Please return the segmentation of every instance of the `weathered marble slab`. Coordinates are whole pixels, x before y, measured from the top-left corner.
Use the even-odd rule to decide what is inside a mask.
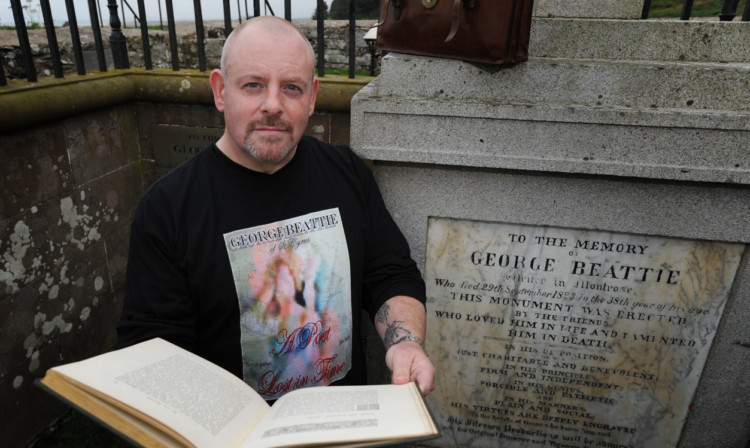
[[[163,175],[195,154],[222,135],[224,129],[218,128],[157,124],[151,124],[151,133],[153,144],[155,163],[159,175]]]
[[[486,447],[597,446],[619,447],[676,446],[742,254],[744,245],[560,228],[505,224],[442,218],[429,218],[425,270],[428,298],[428,351],[438,370],[437,389],[428,398],[445,435],[434,446]]]

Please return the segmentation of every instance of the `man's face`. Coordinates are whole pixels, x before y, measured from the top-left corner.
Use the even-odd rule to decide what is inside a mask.
[[[318,84],[317,79],[313,79],[313,62],[307,45],[300,36],[292,33],[271,33],[250,27],[236,36],[228,53],[226,73],[215,71],[211,76],[217,110],[224,112],[226,130],[218,146],[233,160],[253,170],[269,173],[273,173],[290,161],[305,130],[310,116],[313,112]]]

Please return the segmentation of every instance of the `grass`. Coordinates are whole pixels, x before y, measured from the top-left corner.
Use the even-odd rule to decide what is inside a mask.
[[[325,75],[334,75],[347,76],[349,75],[349,71],[347,70],[325,69]],[[369,72],[365,71],[355,70],[355,76],[357,77],[362,76],[366,77],[367,76],[371,76]],[[314,73],[318,74],[317,68]]]
[[[26,26],[28,27],[26,28],[32,30],[35,29],[42,29],[43,27],[42,25],[36,22]],[[12,26],[4,25],[5,26],[0,26],[0,29],[9,30],[16,30],[16,26]]]
[[[684,2],[683,0],[652,0],[651,6],[649,14],[649,18],[679,18],[681,13]],[[718,17],[723,7],[724,0],[694,0],[691,13],[691,17]],[[744,7],[748,0],[740,0],[737,9],[737,16],[741,16]]]

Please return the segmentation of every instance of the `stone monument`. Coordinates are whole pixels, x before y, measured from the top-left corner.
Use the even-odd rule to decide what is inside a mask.
[[[513,225],[439,218],[429,218],[425,275],[428,293],[430,355],[437,367],[439,393],[429,398],[441,411],[444,437],[438,446],[471,446],[487,437],[501,441],[502,447],[547,446],[676,446],[744,248],[742,244],[682,240],[540,226]]]
[[[750,368],[750,265],[745,247],[750,238],[750,94],[742,87],[750,77],[750,27],[739,22],[638,20],[637,2],[619,2],[615,16],[607,16],[603,1],[592,2],[589,18],[559,2],[538,2],[532,29],[529,62],[500,67],[393,53],[383,58],[380,76],[357,95],[352,102],[352,145],[359,155],[370,160],[389,209],[409,240],[414,256],[423,267],[428,295],[428,352],[438,369],[437,388],[428,398],[444,436],[430,444],[439,447],[651,447],[747,447],[750,437],[750,386],[745,377]]]

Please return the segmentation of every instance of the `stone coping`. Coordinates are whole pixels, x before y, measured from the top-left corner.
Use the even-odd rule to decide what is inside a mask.
[[[9,80],[8,85],[0,88],[0,133],[53,120],[63,119],[102,107],[136,101],[143,102],[195,104],[213,104],[213,97],[209,82],[210,73],[191,69],[175,71],[168,69],[131,69],[102,72],[91,72],[84,75],[67,75],[62,79],[51,77],[40,78],[39,82],[31,83],[24,80]],[[320,85],[315,110],[327,112],[349,112],[351,99],[358,91],[374,78],[368,77],[349,78],[337,75],[320,76]]]
[[[750,68],[747,64],[670,63],[534,58],[517,66],[488,69],[460,61],[392,53],[383,58],[381,75],[352,99],[350,145],[360,157],[380,162],[411,163],[594,176],[609,176],[689,182],[705,182],[750,186],[750,162],[747,149],[750,136],[748,99],[735,86],[746,84]]]

